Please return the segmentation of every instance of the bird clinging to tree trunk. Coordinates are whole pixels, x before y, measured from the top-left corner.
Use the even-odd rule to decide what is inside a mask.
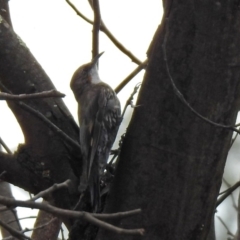
[[[110,86],[100,80],[98,73],[98,59],[104,53],[100,53],[89,63],[83,65],[77,69],[73,75],[70,85],[73,92],[78,103],[78,115],[80,127],[80,140],[81,150],[83,157],[83,161],[82,172],[80,180],[79,191],[84,192],[89,187],[93,211],[98,212],[100,205],[100,179],[104,172],[112,145],[114,143],[121,119],[121,112],[120,103],[116,95],[116,94]]]

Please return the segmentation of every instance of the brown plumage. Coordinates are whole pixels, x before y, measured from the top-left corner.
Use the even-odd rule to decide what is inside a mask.
[[[80,143],[83,156],[83,167],[79,187],[80,193],[86,190],[89,185],[93,210],[96,212],[99,208],[100,204],[100,191],[99,189],[100,179],[104,172],[112,145],[113,145],[121,120],[121,114],[120,103],[115,93],[110,86],[100,80],[98,75],[97,64],[99,57],[103,54],[101,53],[94,58],[93,61],[78,68],[73,75],[70,85],[73,92],[78,103],[78,115],[80,126]]]

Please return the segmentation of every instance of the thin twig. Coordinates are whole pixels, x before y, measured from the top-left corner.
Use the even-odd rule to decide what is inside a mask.
[[[233,206],[235,209],[236,211],[238,209],[237,204],[236,205],[235,200],[233,194],[229,195],[231,196],[231,198]],[[227,187],[231,188],[232,186],[227,182],[225,178],[222,179],[222,180],[227,186]]]
[[[142,70],[145,69],[148,63],[148,60],[147,59],[142,63],[131,73],[115,88],[115,92],[118,94],[130,81],[133,78]]]
[[[17,94],[12,94],[1,92],[0,95],[0,100],[18,100],[33,99],[44,98],[48,98],[52,97],[59,98],[65,97],[65,94],[61,93],[56,90],[51,90],[49,91],[44,91],[39,93],[27,94],[21,94],[15,95]]]
[[[135,56],[119,42],[109,30],[106,26],[102,20],[101,21],[100,30],[105,33],[108,37],[113,43],[116,47],[131,59],[134,63],[138,64],[138,65],[142,63],[139,59]],[[93,21],[92,21],[85,16],[68,0],[65,1],[69,4],[69,5],[75,12],[75,13],[83,19],[90,24],[93,24]]]
[[[99,1],[97,0],[93,0],[92,3],[92,8],[94,12],[94,20],[93,27],[92,44],[92,59],[98,55],[99,51],[99,33],[101,21],[101,16],[100,12]]]
[[[86,220],[97,226],[101,227],[108,230],[113,231],[116,233],[121,234],[139,235],[144,235],[145,231],[144,229],[125,229],[114,226],[106,222],[104,222],[98,219],[93,217],[92,215],[88,213],[85,220]]]
[[[141,213],[141,209],[134,209],[136,210],[131,210],[126,212],[122,212],[107,214],[102,213],[100,214],[94,214],[94,213],[91,215],[97,218],[102,220],[115,219],[120,219],[136,215]]]
[[[85,194],[84,193],[83,191],[80,195],[79,199],[77,203],[73,209],[73,210],[77,210]]]
[[[125,138],[126,133],[123,133],[120,138],[118,145],[119,146],[118,149],[112,150],[111,151],[111,155],[115,155],[112,157],[118,156],[120,154],[124,138]],[[109,162],[110,165],[112,161],[113,162],[114,159],[111,159]]]
[[[57,190],[61,188],[68,188],[70,183],[71,183],[71,180],[67,179],[69,180],[64,181],[63,183],[55,184],[50,187],[47,189],[40,192],[36,195],[28,200],[29,201],[36,201],[36,200],[49,194],[52,192]]]
[[[237,137],[239,134],[237,132],[231,142],[229,149],[229,151],[232,147],[237,138]],[[240,128],[237,129],[240,130]]]
[[[48,222],[43,224],[30,229],[31,228],[26,228],[21,232],[23,233],[36,230],[41,229],[47,226],[58,218],[55,217],[53,218],[49,221]]]
[[[237,189],[240,185],[240,181],[236,183],[232,186],[227,189],[223,195],[219,198],[218,199],[216,205],[217,206],[219,206],[228,196],[232,194],[233,191]]]
[[[128,106],[131,105],[132,108],[134,108],[138,106],[134,106],[132,101],[133,101],[134,96],[138,91],[138,90],[141,85],[141,83],[138,83],[134,88],[134,89],[128,100],[127,100],[122,114],[122,118],[123,118],[125,113]]]
[[[18,220],[22,220],[34,218],[35,219],[38,217],[36,216],[30,216],[26,217],[18,218]],[[13,220],[11,220],[6,223],[9,224],[13,222],[14,222],[18,221],[15,219]]]
[[[5,206],[18,207],[16,206],[35,209],[39,209],[56,215],[61,217],[80,218],[89,222],[99,227],[107,229],[120,234],[124,234],[143,235],[144,233],[144,229],[140,228],[141,229],[125,229],[114,226],[101,220],[100,221],[101,215],[102,214],[93,214],[85,212],[81,212],[63,209],[58,208],[46,203],[41,203],[30,201],[25,201],[15,200],[11,198],[0,196],[0,204],[7,205]],[[123,217],[126,217],[129,213],[133,214],[133,211],[129,211],[124,214],[122,213],[118,213],[118,216],[115,214],[105,214],[104,218],[108,217],[109,218],[113,215],[113,218],[119,217],[123,214]],[[134,210],[134,214],[138,213],[142,210]]]
[[[162,46],[163,50],[164,60],[166,67],[167,73],[174,91],[177,96],[190,110],[192,112],[198,117],[208,123],[216,127],[217,127],[233,131],[240,133],[240,130],[236,129],[234,126],[230,126],[214,122],[203,116],[194,109],[187,101],[179,90],[175,84],[172,76],[171,75],[169,67],[168,62],[166,51],[166,47],[168,35],[169,30],[167,26],[166,30],[167,29],[165,34],[164,41]]]
[[[83,19],[90,24],[93,24],[93,21],[89,19],[80,12],[75,6],[75,5],[68,0],[66,0],[66,1],[71,8],[75,11],[75,13]]]
[[[31,238],[26,236],[22,233],[11,227],[7,224],[0,220],[0,225],[8,231],[12,236],[22,240],[26,239],[31,240]]]
[[[6,151],[8,154],[12,154],[12,152],[5,143],[0,136],[0,143]]]
[[[217,216],[217,217],[223,225],[227,231],[227,234],[233,237],[235,236],[232,234],[227,226],[221,218],[222,217]]]

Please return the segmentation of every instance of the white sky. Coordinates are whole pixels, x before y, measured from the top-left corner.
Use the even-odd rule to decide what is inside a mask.
[[[26,44],[53,82],[57,89],[67,95],[64,100],[76,120],[77,109],[77,105],[69,86],[70,79],[74,71],[81,65],[91,60],[92,36],[92,26],[79,17],[75,13],[68,5],[65,0],[10,0],[10,6],[11,16],[14,28],[16,32]],[[100,5],[102,18],[108,28],[122,44],[141,60],[144,61],[146,57],[146,52],[154,34],[161,20],[162,11],[161,0],[100,0]],[[114,88],[132,71],[138,66],[130,61],[130,59],[119,51],[102,32],[100,35],[100,50],[105,52],[100,61],[100,78]],[[2,115],[0,122],[0,135],[2,138],[11,149],[15,149],[19,143],[25,142],[24,141],[21,131],[12,114],[7,108],[4,102],[0,100],[0,111]],[[125,102],[133,88],[137,83],[142,81],[143,70],[119,95],[123,107]],[[87,0],[76,0],[72,1],[83,14],[92,19],[93,15]],[[36,215],[37,212],[27,209],[17,211],[21,217],[32,215]],[[217,219],[217,226],[223,230],[218,234],[216,239],[226,239],[226,231]],[[23,200],[29,198],[28,194],[24,194],[14,187],[14,193],[18,198]],[[22,220],[23,227],[31,227],[32,220]],[[226,202],[225,210],[231,206],[231,202]],[[236,215],[233,211],[232,221],[235,221]],[[235,222],[232,227],[234,233],[236,227]],[[232,171],[227,164],[226,171]],[[218,207],[219,212],[223,211],[222,207]],[[236,178],[239,178],[239,174],[235,173]],[[125,123],[122,132],[127,127]],[[225,222],[231,222],[231,217]]]

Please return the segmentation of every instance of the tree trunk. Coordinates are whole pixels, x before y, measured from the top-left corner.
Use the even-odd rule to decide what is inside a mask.
[[[62,182],[68,179],[72,180],[72,185],[70,190],[61,189],[54,192],[46,199],[56,206],[69,209],[75,205],[79,198],[77,189],[81,167],[81,157],[80,148],[70,144],[59,133],[59,131],[53,131],[49,125],[31,112],[25,109],[22,102],[8,101],[8,105],[15,116],[23,132],[25,140],[25,144],[20,145],[17,151],[12,155],[0,152],[0,173],[6,170],[6,174],[1,178],[28,191],[35,194],[49,187],[53,184]],[[24,43],[13,31],[10,25],[0,16],[0,87],[1,91],[9,91],[14,94],[29,93],[34,93],[49,90],[55,88],[51,81],[31,53]],[[52,98],[46,99],[32,99],[24,101],[30,108],[40,113],[48,120],[77,142],[78,138],[79,130],[71,115],[61,99]]]
[[[115,179],[108,200],[105,211],[110,212],[124,211],[137,208],[143,209],[141,215],[121,220],[117,224],[122,227],[131,228],[145,227],[146,232],[143,237],[116,235],[105,230],[99,230],[98,239],[152,239],[178,239],[189,240],[206,239],[209,231],[221,182],[222,176],[232,134],[232,131],[214,126],[199,118],[179,99],[174,91],[170,81],[170,77],[166,70],[166,61],[176,86],[195,110],[205,117],[217,123],[228,125],[234,125],[238,111],[240,70],[240,14],[239,1],[208,1],[186,0],[184,1],[164,1],[165,13],[162,24],[157,31],[148,53],[149,62],[137,103],[139,107],[135,109],[129,128],[124,141]],[[164,60],[163,51],[164,39],[166,44],[167,60]]]

